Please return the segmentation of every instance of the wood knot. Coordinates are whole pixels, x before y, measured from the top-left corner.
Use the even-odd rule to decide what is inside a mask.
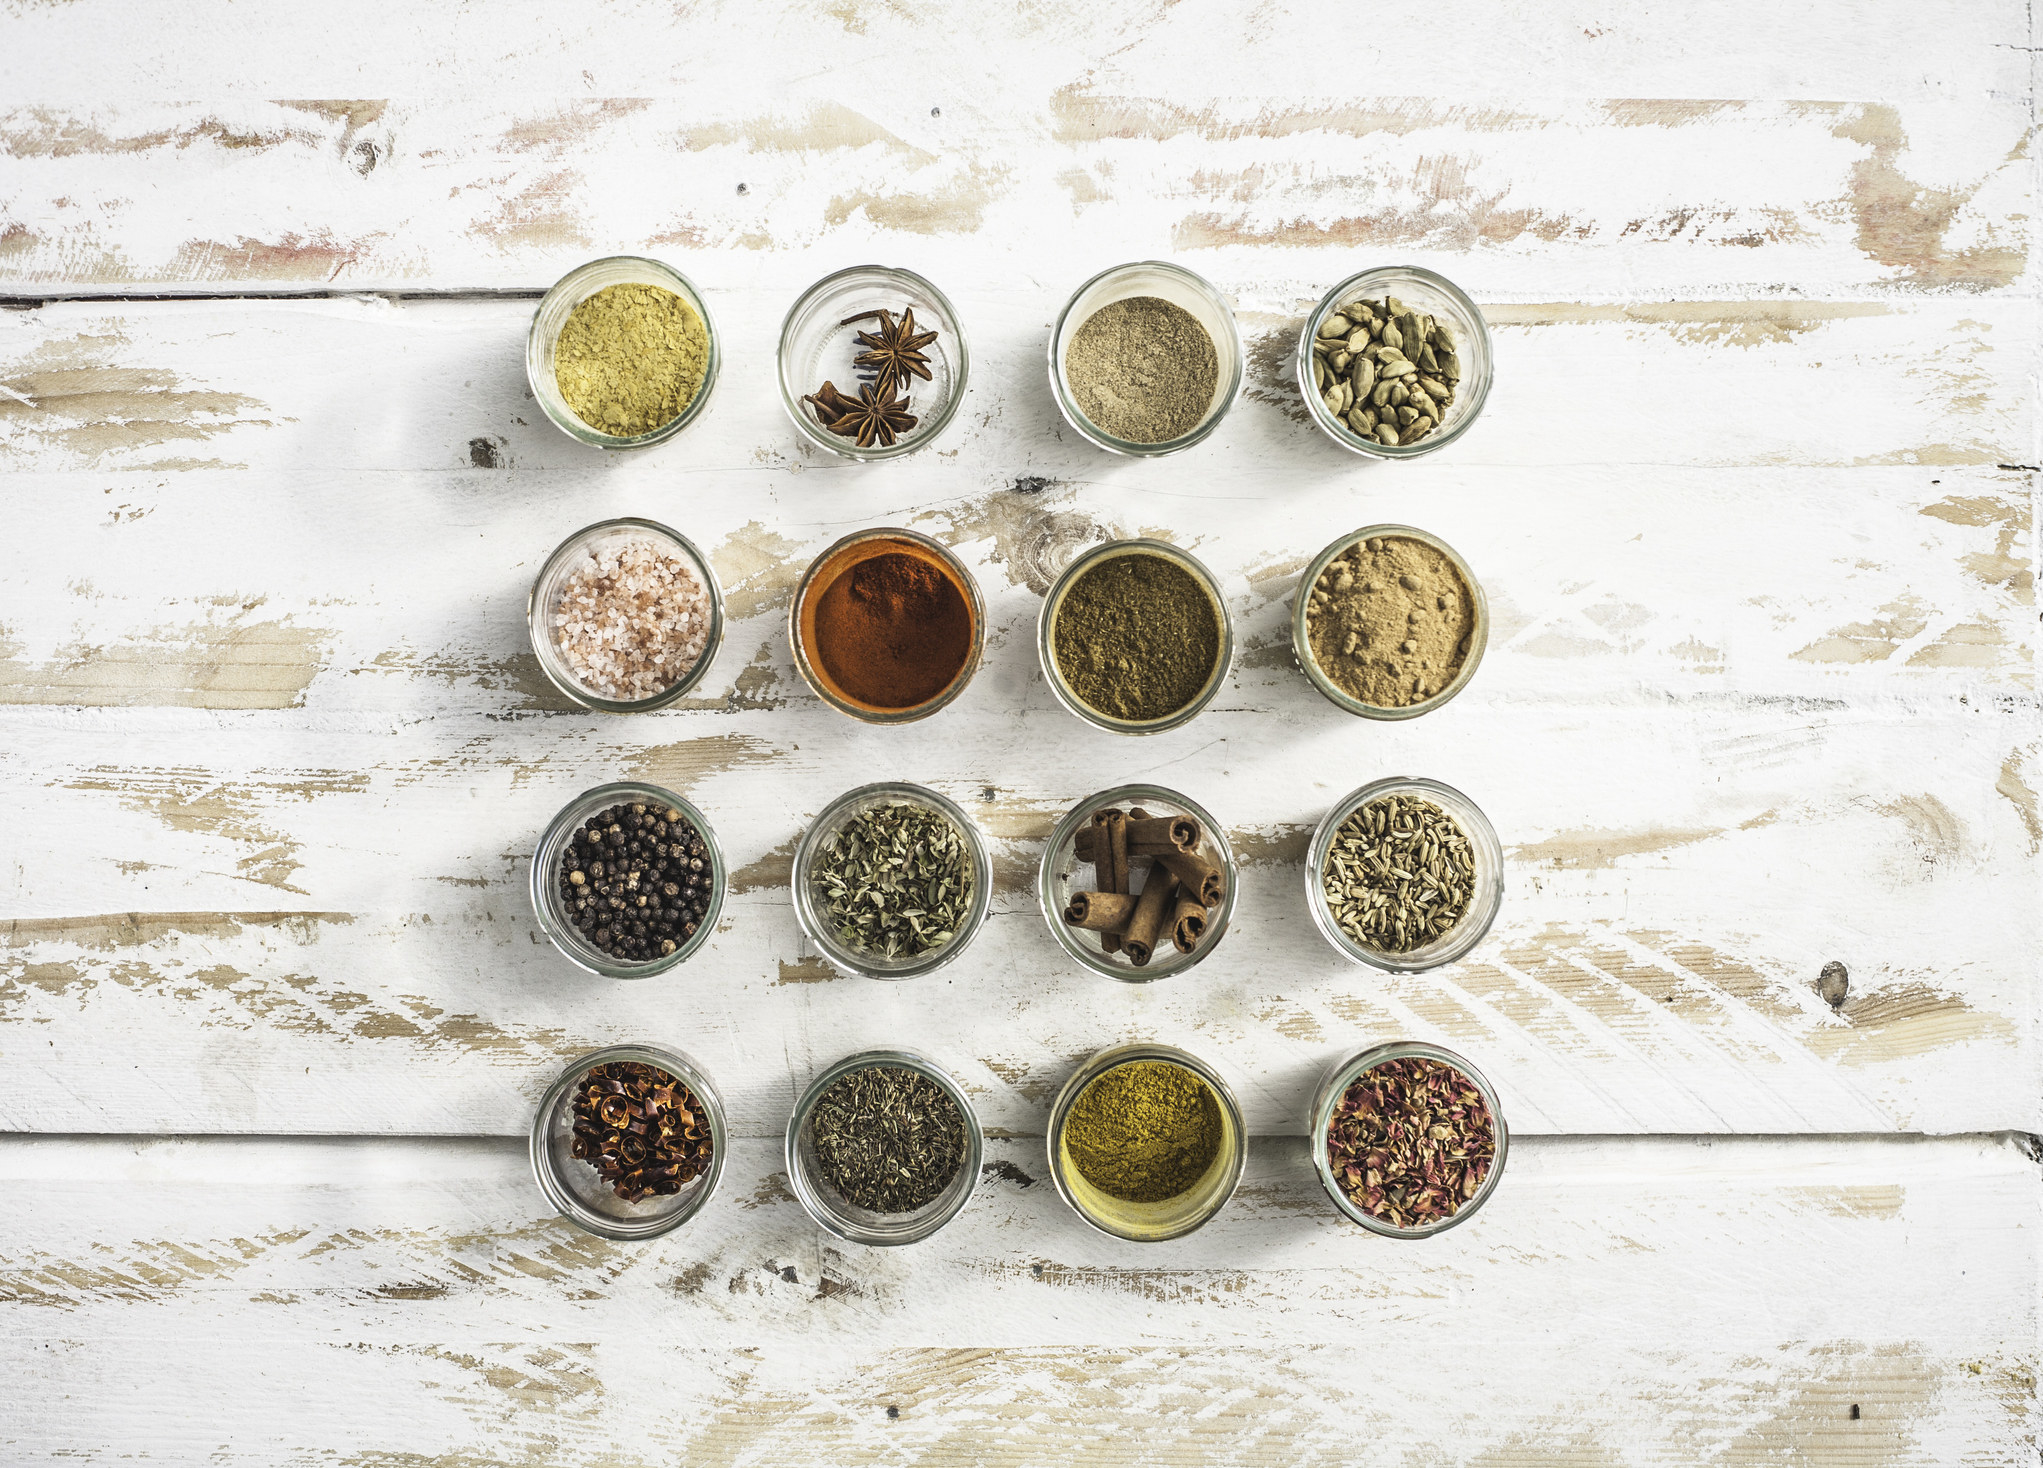
[[[1819,995],[1835,1010],[1840,1009],[1849,993],[1849,972],[1843,963],[1833,960],[1823,965],[1817,984]]]

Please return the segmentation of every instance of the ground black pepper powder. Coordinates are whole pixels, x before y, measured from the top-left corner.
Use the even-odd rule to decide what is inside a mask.
[[[1051,641],[1059,672],[1079,700],[1111,718],[1135,722],[1165,718],[1191,703],[1204,688],[1218,661],[1221,631],[1217,606],[1202,584],[1181,565],[1159,554],[1139,551],[1104,558],[1080,574],[1058,604]]]
[[[699,831],[676,808],[630,802],[616,805],[589,818],[576,829],[563,851],[556,880],[563,908],[581,934],[605,954],[626,962],[647,962],[670,954],[699,931],[713,894],[710,853]]]

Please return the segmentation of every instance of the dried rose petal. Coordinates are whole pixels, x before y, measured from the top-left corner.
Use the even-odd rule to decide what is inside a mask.
[[[1401,1228],[1423,1227],[1452,1216],[1479,1189],[1495,1159],[1495,1123],[1483,1095],[1466,1074],[1442,1062],[1412,1056],[1375,1066],[1357,1078],[1336,1103],[1326,1136],[1330,1169],[1345,1193],[1363,1211]]]

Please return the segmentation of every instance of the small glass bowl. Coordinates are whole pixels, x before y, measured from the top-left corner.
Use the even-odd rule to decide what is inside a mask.
[[[1131,1042],[1101,1050],[1080,1065],[1068,1079],[1052,1104],[1047,1131],[1048,1169],[1057,1192],[1081,1219],[1103,1233],[1135,1242],[1164,1242],[1191,1234],[1211,1219],[1231,1198],[1241,1178],[1246,1158],[1246,1131],[1238,1101],[1227,1084],[1211,1066],[1181,1049],[1153,1042]],[[1218,1101],[1222,1125],[1221,1145],[1205,1175],[1186,1193],[1158,1203],[1132,1203],[1110,1196],[1087,1181],[1069,1156],[1062,1136],[1072,1108],[1090,1082],[1119,1065],[1141,1061],[1160,1061],[1179,1065],[1199,1076],[1212,1090]]]
[[[702,414],[716,385],[721,363],[720,337],[703,297],[686,277],[662,262],[644,257],[614,256],[589,262],[565,274],[540,300],[529,329],[526,362],[529,387],[548,418],[567,435],[583,443],[611,451],[650,447],[676,436]],[[668,290],[681,297],[701,318],[709,340],[704,377],[693,398],[675,418],[644,434],[618,437],[584,423],[561,395],[555,373],[555,342],[570,313],[584,300],[605,288],[623,284],[642,284]]]
[[[598,976],[619,979],[652,978],[686,961],[699,950],[715,930],[725,895],[727,876],[724,858],[711,828],[699,810],[671,791],[647,783],[626,781],[603,785],[585,792],[563,807],[540,838],[531,865],[530,895],[538,925],[557,949],[575,965]],[[640,963],[623,962],[603,952],[584,937],[561,906],[555,876],[561,856],[574,831],[591,816],[612,805],[637,802],[678,809],[700,834],[708,851],[711,886],[710,904],[694,935],[679,945],[674,953]]]
[[[1202,807],[1176,791],[1153,785],[1131,784],[1104,791],[1077,804],[1062,818],[1050,836],[1039,870],[1038,893],[1043,914],[1060,946],[1083,966],[1117,980],[1130,983],[1147,983],[1187,971],[1205,959],[1216,948],[1228,929],[1238,890],[1238,865],[1225,832]],[[1191,954],[1182,953],[1163,934],[1147,967],[1137,968],[1123,951],[1108,953],[1100,945],[1100,934],[1065,924],[1061,915],[1072,893],[1085,887],[1078,872],[1092,869],[1075,858],[1077,834],[1088,827],[1093,812],[1114,807],[1140,807],[1152,816],[1188,816],[1198,821],[1206,834],[1201,850],[1216,859],[1223,872],[1226,893],[1217,909],[1209,909],[1206,936]]]
[[[1296,588],[1291,620],[1295,660],[1318,691],[1336,706],[1361,717],[1389,721],[1411,719],[1433,711],[1455,697],[1470,682],[1486,648],[1490,619],[1485,592],[1465,560],[1450,545],[1428,533],[1406,525],[1381,524],[1368,526],[1333,540],[1308,566]],[[1468,652],[1455,678],[1437,693],[1411,706],[1390,708],[1363,703],[1339,688],[1321,669],[1312,654],[1307,623],[1308,595],[1327,566],[1355,543],[1368,538],[1402,538],[1422,543],[1449,559],[1469,589],[1475,614]]]
[[[1048,368],[1052,392],[1061,414],[1077,433],[1100,448],[1125,456],[1158,457],[1186,450],[1210,436],[1231,409],[1243,388],[1245,356],[1230,300],[1204,278],[1180,266],[1162,260],[1127,263],[1101,272],[1078,288],[1059,315],[1050,340]],[[1091,422],[1078,406],[1064,364],[1070,338],[1100,309],[1122,299],[1153,295],[1181,307],[1198,320],[1212,338],[1217,358],[1216,386],[1206,414],[1195,428],[1177,438],[1157,443],[1140,443],[1116,437]]]
[[[1441,1047],[1419,1042],[1382,1043],[1335,1062],[1323,1073],[1307,1110],[1307,1135],[1315,1170],[1323,1187],[1341,1214],[1371,1232],[1390,1238],[1419,1239],[1434,1236],[1467,1221],[1490,1199],[1505,1168],[1510,1136],[1496,1090],[1481,1072],[1460,1056]],[[1348,1089],[1363,1073],[1388,1061],[1412,1057],[1437,1061],[1461,1071],[1473,1081],[1490,1109],[1495,1135],[1495,1159],[1475,1194],[1449,1217],[1421,1228],[1403,1228],[1383,1221],[1362,1210],[1345,1194],[1332,1172],[1325,1142],[1335,1107]]]
[[[1332,806],[1313,832],[1305,865],[1306,897],[1313,921],[1327,941],[1349,959],[1389,972],[1416,974],[1461,959],[1483,940],[1497,916],[1503,891],[1503,854],[1497,835],[1482,811],[1462,793],[1442,783],[1424,778],[1388,777],[1363,786]],[[1324,898],[1320,873],[1337,830],[1356,809],[1373,800],[1391,795],[1412,795],[1432,801],[1459,824],[1469,840],[1475,863],[1472,901],[1462,920],[1430,944],[1401,954],[1381,951],[1356,942],[1338,926]]]
[[[931,789],[910,783],[881,782],[854,789],[833,802],[811,824],[802,837],[794,857],[791,885],[797,921],[804,934],[830,965],[847,976],[899,981],[926,975],[950,963],[970,945],[989,913],[992,879],[990,857],[982,832],[959,805]],[[971,859],[973,889],[965,918],[953,939],[939,949],[911,957],[889,958],[852,949],[839,940],[826,915],[827,898],[813,874],[815,863],[826,846],[851,819],[876,806],[904,803],[933,809],[951,820],[962,833]]]
[[[1361,272],[1333,287],[1306,320],[1299,342],[1295,366],[1302,397],[1314,423],[1338,445],[1353,452],[1383,459],[1415,458],[1446,446],[1460,436],[1479,416],[1493,381],[1493,345],[1482,312],[1458,286],[1433,272],[1417,266],[1384,266]],[[1331,414],[1315,385],[1312,344],[1325,317],[1360,297],[1395,296],[1410,308],[1446,321],[1454,334],[1463,372],[1442,426],[1413,444],[1390,446],[1358,434]]]
[[[530,1161],[537,1184],[555,1210],[585,1231],[612,1240],[644,1240],[663,1234],[686,1222],[709,1200],[719,1180],[730,1141],[721,1096],[691,1057],[655,1046],[617,1045],[586,1053],[567,1065],[546,1091],[536,1111],[529,1142]],[[707,1170],[677,1193],[630,1203],[621,1199],[588,1162],[571,1157],[574,1089],[590,1069],[609,1062],[637,1062],[655,1066],[685,1084],[703,1104],[709,1123],[713,1150]]]
[[[1174,729],[1195,718],[1214,698],[1230,673],[1234,647],[1232,619],[1216,579],[1199,560],[1177,547],[1155,539],[1139,538],[1100,544],[1076,557],[1050,587],[1039,612],[1038,639],[1039,658],[1049,690],[1070,712],[1101,729],[1120,734],[1147,735]],[[1211,597],[1219,626],[1219,653],[1214,669],[1199,694],[1179,710],[1157,719],[1143,721],[1118,719],[1089,706],[1070,688],[1058,667],[1054,647],[1054,625],[1065,595],[1087,569],[1109,556],[1154,553],[1187,570]]]
[[[536,658],[547,679],[568,698],[585,708],[612,713],[646,712],[664,707],[686,696],[703,679],[721,646],[725,630],[723,592],[708,560],[687,537],[652,520],[625,517],[592,524],[564,540],[545,560],[528,595],[528,634]],[[689,671],[668,688],[641,700],[615,700],[597,693],[577,680],[559,650],[552,619],[564,582],[585,556],[608,544],[639,539],[655,540],[691,565],[709,591],[710,623],[704,650]]]
[[[877,528],[846,535],[813,560],[796,588],[789,607],[788,633],[794,663],[803,680],[819,697],[841,712],[870,724],[903,724],[926,718],[951,704],[964,690],[978,669],[985,642],[985,606],[976,579],[950,548],[922,533],[901,528]],[[964,663],[949,685],[932,699],[907,709],[882,709],[855,702],[833,690],[810,656],[805,614],[812,590],[818,594],[858,562],[888,549],[875,542],[900,542],[944,565],[964,592],[973,621],[971,648]]]
[[[794,303],[783,322],[777,353],[777,372],[782,403],[801,436],[816,447],[848,459],[871,462],[901,457],[928,445],[946,428],[961,405],[970,372],[967,338],[951,303],[932,283],[909,270],[867,264],[838,271],[815,283]],[[877,379],[875,369],[854,367],[853,358],[865,349],[853,340],[860,331],[878,332],[878,322],[846,319],[884,307],[898,320],[906,307],[914,310],[917,333],[935,329],[938,337],[920,350],[928,357],[929,382],[913,376],[897,389],[919,422],[891,446],[856,447],[855,440],[824,429],[802,397],[816,392],[826,380],[835,383],[846,397],[857,398],[861,387]]]
[[[983,1159],[983,1136],[969,1098],[946,1071],[921,1055],[910,1051],[874,1050],[845,1057],[824,1071],[805,1091],[790,1117],[785,1139],[785,1166],[792,1192],[807,1214],[829,1233],[853,1243],[883,1248],[914,1243],[932,1236],[956,1217],[972,1196],[980,1176]],[[842,1197],[821,1175],[810,1125],[815,1106],[842,1076],[874,1067],[902,1068],[916,1072],[939,1084],[957,1106],[965,1131],[965,1153],[955,1177],[942,1194],[915,1211],[889,1215],[857,1206]]]

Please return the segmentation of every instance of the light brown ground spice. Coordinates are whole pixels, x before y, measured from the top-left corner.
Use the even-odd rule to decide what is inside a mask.
[[[1385,708],[1409,707],[1439,693],[1456,675],[1468,653],[1476,616],[1471,592],[1451,560],[1429,545],[1400,536],[1358,541],[1326,566],[1309,593],[1306,627],[1312,659],[1334,685],[1362,703]]]

